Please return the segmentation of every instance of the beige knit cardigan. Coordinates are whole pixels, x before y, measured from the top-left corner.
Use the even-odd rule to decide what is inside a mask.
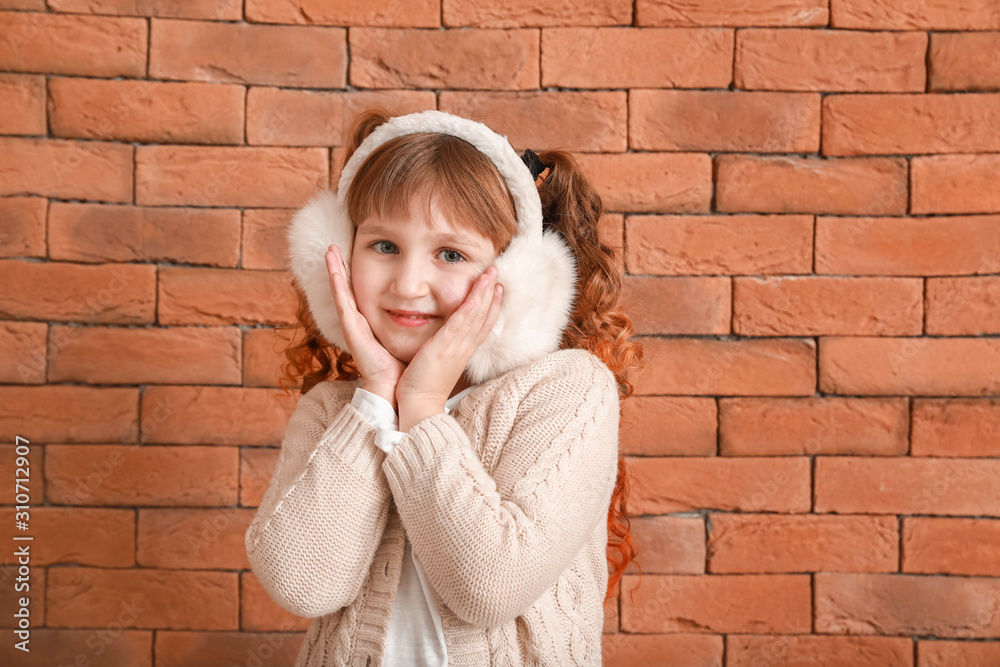
[[[321,382],[301,397],[289,423],[274,474],[246,536],[246,551],[253,571],[274,600],[289,612],[312,619],[295,667],[345,665],[380,667],[404,555],[404,530],[439,597],[449,666],[600,665],[604,599],[607,583],[607,513],[617,474],[619,403],[616,378],[602,361],[586,350],[565,349],[487,381],[464,397],[450,416],[442,412],[418,422],[388,455],[374,444],[375,431],[350,402],[359,381]]]

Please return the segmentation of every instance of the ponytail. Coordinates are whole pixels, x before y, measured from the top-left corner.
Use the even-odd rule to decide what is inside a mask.
[[[632,338],[633,326],[622,301],[622,280],[614,261],[614,250],[600,241],[598,224],[604,212],[601,198],[583,175],[570,153],[555,150],[540,153],[541,161],[551,166],[540,187],[544,224],[559,231],[577,258],[577,297],[569,325],[564,332],[561,348],[585,348],[602,360],[615,375],[621,400],[627,398],[635,391],[630,377],[641,367],[644,354],[641,345]],[[638,551],[631,533],[628,512],[628,500],[633,479],[627,468],[624,457],[619,456],[617,478],[608,515],[609,553],[608,559],[611,566],[605,603],[613,598],[619,582],[630,562],[634,562]]]

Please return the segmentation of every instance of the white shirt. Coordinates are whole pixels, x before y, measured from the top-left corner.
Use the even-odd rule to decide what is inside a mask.
[[[437,610],[438,596],[426,575],[404,531],[404,554],[399,586],[391,616],[383,666],[388,667],[447,667],[447,653],[441,618]],[[389,402],[384,398],[358,387],[351,403],[376,430],[375,444],[387,453],[391,452],[405,434],[397,431],[398,417]],[[444,413],[450,414],[462,398],[472,390],[473,385],[445,401]]]

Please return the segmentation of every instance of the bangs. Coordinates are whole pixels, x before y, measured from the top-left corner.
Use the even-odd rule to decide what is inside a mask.
[[[388,219],[407,217],[415,213],[409,209],[419,194],[428,214],[431,200],[436,197],[453,227],[475,232],[491,240],[496,254],[502,253],[518,230],[514,201],[501,175],[488,157],[466,141],[455,136],[433,133],[418,133],[393,138],[377,148],[360,167],[348,189],[347,208],[355,228],[368,217],[374,215]]]

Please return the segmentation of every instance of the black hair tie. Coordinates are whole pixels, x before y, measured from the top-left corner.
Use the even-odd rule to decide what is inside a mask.
[[[529,149],[526,149],[521,158],[524,163],[530,170],[533,180],[537,180],[540,174],[547,168],[553,166],[542,162],[538,155]]]

